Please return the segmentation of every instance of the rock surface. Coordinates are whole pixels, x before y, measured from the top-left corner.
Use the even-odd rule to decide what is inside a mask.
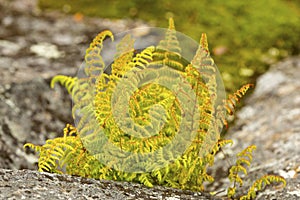
[[[67,16],[60,13],[41,13],[36,6],[36,1],[30,0],[0,0],[0,150],[0,168],[6,168],[0,170],[0,199],[59,199],[104,199],[111,199],[115,198],[132,199],[136,197],[143,199],[204,199],[209,197],[203,194],[158,187],[151,189],[135,184],[93,180],[63,175],[58,175],[18,169],[36,169],[37,158],[30,152],[24,152],[22,147],[24,143],[29,142],[36,144],[43,144],[46,139],[56,137],[62,134],[57,132],[63,128],[66,123],[72,123],[70,114],[71,103],[66,92],[58,87],[53,90],[49,88],[50,78],[57,74],[74,75],[81,63],[84,55],[84,51],[91,40],[100,30],[109,29],[116,32],[143,25],[142,23],[124,20],[113,21],[105,19],[84,18],[80,19],[75,16]],[[274,174],[284,176],[289,184],[284,189],[268,187],[262,192],[258,193],[258,199],[300,199],[300,193],[300,86],[300,57],[293,57],[275,65],[265,74],[259,78],[254,92],[247,101],[245,106],[237,114],[237,119],[235,124],[229,131],[228,137],[236,143],[230,148],[224,148],[225,156],[221,153],[217,155],[216,161],[210,172],[217,180],[212,184],[206,186],[209,191],[218,191],[228,186],[227,173],[230,164],[234,164],[234,155],[247,146],[254,144],[258,147],[254,155],[254,159],[245,186],[240,191],[244,191],[256,179],[265,174]],[[219,193],[219,197],[225,194]]]
[[[148,188],[143,185],[125,182],[117,182],[102,180],[89,179],[78,177],[74,177],[66,175],[62,175],[26,170],[14,170],[0,169],[0,199],[54,199],[58,200],[63,199],[76,199],[80,200],[91,199],[98,199],[117,200],[130,199],[134,200],[153,199],[157,200],[162,199],[166,200],[193,199],[195,200],[200,199],[207,199],[210,197],[200,192],[197,193],[189,191],[183,191],[170,188],[160,187]]]

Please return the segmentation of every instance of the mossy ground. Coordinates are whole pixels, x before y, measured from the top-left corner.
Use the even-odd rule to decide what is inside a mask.
[[[166,19],[173,15],[175,21],[176,29],[198,41],[202,32],[207,33],[212,55],[222,74],[225,85],[228,92],[232,92],[245,83],[254,83],[256,77],[266,71],[271,63],[290,55],[299,54],[300,50],[300,3],[296,1],[280,0],[241,1],[231,0],[224,1],[220,0],[201,0],[181,1],[163,0],[159,1],[145,0],[134,0],[130,1],[112,0],[63,0],[59,1],[53,0],[39,0],[39,4],[42,9],[58,9],[70,13],[82,13],[83,15],[96,16],[115,19],[124,18],[142,19],[155,26],[166,27],[168,22]]]

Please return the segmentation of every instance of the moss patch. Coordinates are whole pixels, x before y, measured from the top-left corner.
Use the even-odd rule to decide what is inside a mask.
[[[124,18],[142,19],[155,26],[166,27],[167,18],[173,16],[176,23],[176,29],[190,36],[197,41],[200,37],[199,33],[206,32],[210,39],[209,41],[213,56],[223,76],[224,82],[228,92],[234,91],[242,85],[249,82],[255,82],[255,78],[260,74],[266,71],[270,64],[289,55],[299,54],[300,50],[300,4],[295,1],[279,0],[242,1],[230,0],[226,1],[216,0],[201,0],[203,1],[192,0],[188,2],[165,0],[160,1],[144,0],[120,1],[122,0],[63,0],[59,1],[51,0],[40,0],[39,4],[42,9],[58,9],[68,13],[74,13],[79,12],[85,15],[102,17],[115,19]]]

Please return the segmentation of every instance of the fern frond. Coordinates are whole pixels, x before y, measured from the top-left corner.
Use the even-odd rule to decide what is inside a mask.
[[[227,190],[227,195],[230,199],[231,198],[236,194],[236,187],[235,186],[233,187],[229,187]]]
[[[240,200],[247,200],[254,199],[256,196],[257,192],[262,191],[265,187],[265,186],[269,185],[273,183],[282,183],[284,188],[286,186],[286,182],[284,178],[279,176],[273,175],[266,175],[256,180],[249,189],[247,195],[240,197]]]
[[[41,152],[39,160],[39,169],[45,169],[45,168],[49,171],[56,171],[58,166],[59,166],[58,162],[68,153],[70,153],[74,151],[74,148],[64,140],[67,140],[64,138],[56,138],[52,140],[47,140],[45,145],[43,146],[45,151]]]
[[[98,47],[101,51],[103,47],[103,42],[106,37],[110,37],[113,42],[114,38],[114,37],[111,31],[107,30],[103,30],[105,31],[100,32],[93,40],[91,43],[89,48],[93,48]]]
[[[256,147],[255,145],[251,145],[247,147],[239,153],[237,155],[237,160],[235,165],[230,168],[228,177],[231,183],[234,183],[234,186],[227,189],[227,196],[230,198],[234,196],[236,188],[236,183],[237,183],[241,186],[243,185],[243,181],[239,174],[241,172],[247,175],[247,169],[243,166],[245,165],[249,166],[251,164],[252,160],[252,154]]]
[[[225,107],[224,104],[220,104],[222,105],[218,105],[216,111],[216,122],[217,128],[218,126],[220,131],[225,125],[225,127],[227,130],[228,128],[227,114],[226,116],[227,112],[223,109]]]
[[[134,42],[135,40],[131,38],[129,34],[127,35],[125,35],[125,37],[121,39],[117,46],[117,52],[116,52],[114,61],[112,65],[112,75],[114,75],[118,77],[122,77],[127,70],[128,72],[130,66],[127,65],[132,61],[132,60],[134,53]]]
[[[160,170],[156,170],[151,173],[152,176],[157,178],[158,182],[161,183],[163,179],[162,176],[162,174]]]
[[[138,69],[143,69],[147,68],[148,64],[153,60],[153,53],[155,49],[155,47],[154,46],[150,46],[145,49],[140,53],[135,56],[129,64],[130,67],[131,65],[131,68],[136,67],[140,68]]]
[[[204,71],[203,70],[202,67],[205,66],[210,69],[213,69],[207,66],[209,66],[208,64],[209,62],[211,67],[214,63],[211,57],[208,49],[208,45],[207,38],[205,33],[204,32],[201,36],[200,43],[199,41],[199,46],[194,57],[191,62],[192,65],[200,72]],[[215,69],[212,70],[215,71]]]
[[[50,86],[51,88],[55,88],[54,87],[57,82],[59,83],[66,88],[69,94],[72,94],[73,89],[77,81],[77,77],[73,77],[62,75],[57,75],[53,77],[51,81]]]
[[[66,124],[65,128],[63,129],[64,137],[71,136],[77,136],[77,129],[73,126],[70,124]]]
[[[207,51],[208,54],[209,52],[207,38],[206,34],[204,33],[202,33],[200,41],[200,44],[201,48]]]
[[[154,53],[153,54],[153,61],[151,65],[156,67],[167,66],[177,70],[184,71],[184,67],[185,67],[183,60],[184,60],[181,56],[181,50],[178,39],[177,40],[176,32],[173,19],[171,17],[169,20],[169,27],[165,34],[165,38],[159,42]]]
[[[166,55],[170,52],[172,52],[180,56],[181,50],[180,45],[179,47],[179,42],[177,39],[175,27],[173,18],[169,18],[169,27],[167,31],[166,30],[165,38],[158,43],[157,49],[163,50],[166,51],[167,54]]]
[[[230,115],[233,115],[234,112],[236,107],[237,102],[241,101],[240,100],[246,93],[249,89],[254,87],[254,85],[252,84],[247,84],[238,89],[232,96],[231,94],[229,95],[227,101],[226,99],[225,107],[227,111]]]
[[[153,185],[149,179],[149,175],[145,173],[144,173],[140,175],[138,179],[138,180],[146,186],[149,187],[153,187]]]
[[[255,149],[256,151],[256,147],[255,145],[251,145],[249,146],[239,153],[237,155],[238,158],[242,158],[244,157],[248,158],[249,161],[252,162],[252,154]]]
[[[85,61],[87,65],[88,66],[85,66],[84,70],[87,76],[89,76],[90,80],[94,81],[94,79],[97,79],[97,75],[102,74],[104,70],[105,66],[101,55],[100,54],[103,47],[103,42],[106,37],[110,37],[112,41],[113,39],[114,41],[113,33],[112,35],[111,31],[106,30],[101,32],[94,38],[89,47],[86,51],[85,57]]]
[[[32,149],[37,152],[39,152],[43,151],[43,146],[35,145],[31,143],[27,143],[23,145],[23,147],[24,149],[28,147]]]
[[[43,146],[37,146],[30,143],[25,144],[24,147],[29,147],[35,150],[40,153],[38,164],[39,171],[44,171],[62,173],[60,169],[61,169],[66,165],[70,164],[72,159],[74,159],[76,152],[82,149],[81,142],[80,138],[78,137],[76,132],[76,128],[69,124],[68,123],[64,129],[64,135],[65,136],[47,140]]]
[[[121,56],[129,52],[132,52],[134,49],[134,44],[135,40],[132,38],[131,38],[130,34],[126,34],[128,35],[125,35],[117,45],[117,51],[115,55],[115,61]],[[131,60],[127,60],[129,61],[125,61],[125,63],[126,63]]]
[[[232,140],[220,139],[216,144],[212,150],[212,154],[215,155],[218,151],[219,153],[220,148],[221,148],[226,145],[228,144],[232,145],[233,143],[233,141]]]

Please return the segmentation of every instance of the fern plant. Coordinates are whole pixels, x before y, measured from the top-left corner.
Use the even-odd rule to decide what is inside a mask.
[[[239,154],[238,152],[237,157],[236,164],[232,166],[229,170],[229,174],[228,177],[230,181],[233,185],[232,187],[228,187],[227,191],[227,195],[229,198],[233,198],[236,194],[236,190],[238,187],[243,185],[243,181],[239,173],[244,173],[242,174],[247,175],[247,171],[246,167],[248,166],[249,167],[253,159],[252,154],[256,147],[255,145],[251,145],[242,150]],[[283,183],[284,186],[286,186],[286,182],[283,177],[272,175],[265,175],[256,180],[249,189],[246,195],[244,195],[239,198],[241,200],[253,199],[256,197],[256,193],[259,191],[263,190],[266,185],[270,185],[271,183],[276,182]]]
[[[111,74],[104,73],[105,65],[101,53],[105,37],[114,38],[113,34],[109,31],[103,31],[96,36],[86,51],[85,60],[86,66],[83,71],[83,77],[70,77],[62,75],[55,76],[50,83],[52,88],[57,82],[64,86],[71,95],[74,102],[72,111],[77,127],[67,124],[63,131],[64,136],[48,140],[45,145],[39,146],[29,143],[23,146],[32,148],[40,153],[38,166],[39,170],[57,173],[65,173],[89,178],[138,182],[150,187],[154,185],[160,185],[197,191],[203,191],[203,182],[211,182],[215,179],[206,173],[208,167],[213,165],[215,154],[219,152],[220,148],[233,141],[220,138],[221,129],[227,125],[227,114],[232,115],[237,103],[253,85],[249,84],[245,85],[226,100],[220,101],[218,90],[218,78],[216,74],[217,69],[210,55],[206,35],[202,34],[198,49],[191,61],[185,60],[181,54],[180,43],[177,38],[173,20],[169,19],[169,27],[164,37],[157,46],[149,46],[138,53],[134,48],[134,39],[128,35],[124,36],[117,46],[117,50],[111,68]],[[232,182],[242,184],[242,179],[237,175],[241,171],[246,173],[246,169],[243,164],[250,165],[252,158],[251,150],[255,147],[251,146],[238,155],[238,163],[230,169],[229,178]],[[271,181],[285,181],[279,177],[267,176],[257,181],[250,189],[247,198],[253,197],[254,191],[261,189],[262,183],[267,184]],[[183,146],[184,151],[179,153],[173,148],[168,146],[175,138],[178,142],[175,146]],[[234,197],[236,184],[228,190],[228,197]],[[144,155],[152,154],[156,162],[151,162]],[[185,83],[177,85],[173,83],[174,79]],[[106,145],[108,140],[116,149]],[[172,88],[176,94],[170,90],[169,85],[177,86]],[[183,143],[188,139],[187,146]],[[130,171],[129,166],[135,170]],[[157,80],[152,82],[148,80]]]

